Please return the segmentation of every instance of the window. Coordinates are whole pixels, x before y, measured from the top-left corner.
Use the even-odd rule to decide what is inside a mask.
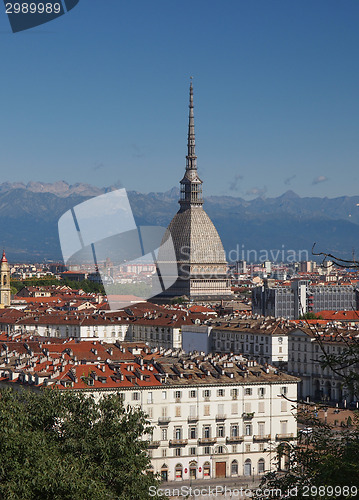
[[[263,474],[265,470],[265,462],[263,458],[260,458],[258,462],[258,466],[257,471],[258,469],[258,474]]]
[[[132,400],[134,401],[138,401],[140,398],[140,394],[138,392],[134,392],[133,394],[132,392]]]
[[[181,479],[182,477],[182,473],[183,469],[181,464],[177,464],[175,468],[175,475],[176,479]]]
[[[224,437],[224,427],[225,426],[221,425],[217,427],[217,437]]]
[[[287,402],[285,401],[281,401],[281,412],[286,412],[287,410]]]
[[[189,397],[192,398],[196,398],[196,392],[195,390],[191,390],[189,393]]]
[[[236,424],[232,425],[231,426],[230,433],[231,437],[238,437],[239,434],[238,429],[238,425]]]
[[[259,451],[264,451],[264,443],[259,443]]]
[[[210,414],[210,405],[204,405],[204,416],[209,416]]]
[[[231,388],[231,395],[233,399],[236,399],[238,396],[238,390],[237,388],[233,388],[232,390]]]
[[[167,399],[167,392],[166,391],[162,391],[162,399]]]
[[[196,439],[197,437],[197,428],[195,427],[190,427],[189,434],[189,438],[192,439]]]
[[[207,447],[204,447],[203,452],[204,455],[210,455],[211,449],[209,446],[205,446]]]
[[[167,417],[167,407],[165,406],[166,407],[162,407],[161,411],[162,417]]]
[[[265,423],[263,422],[258,422],[258,432],[259,436],[263,437],[265,434]]]
[[[281,393],[282,395],[286,395],[287,393],[287,387],[281,387]]]
[[[153,417],[153,408],[151,407],[150,406],[147,410],[148,414],[148,416],[151,420]]]
[[[218,389],[217,392],[217,397],[224,397],[225,395],[225,390],[223,389]]]
[[[246,444],[245,447],[245,452],[247,453],[251,451],[251,446],[250,444]]]
[[[196,448],[194,447],[190,447],[190,455],[196,455]]]
[[[231,464],[231,475],[233,476],[237,476],[238,474],[238,464],[237,460],[233,460]]]
[[[251,403],[245,403],[244,405],[244,409],[245,413],[251,413]]]
[[[209,462],[205,462],[203,466],[203,473],[204,477],[210,477],[210,473],[211,467],[210,469],[210,464]],[[209,454],[208,452],[207,454]]]
[[[181,415],[181,406],[176,406],[175,409],[175,415],[176,417],[180,417]]]
[[[224,413],[224,404],[218,404],[218,415],[222,415],[223,417]]]
[[[162,450],[162,457],[166,457],[167,455],[167,450],[168,449],[164,448]]]
[[[260,398],[264,398],[265,394],[265,388],[262,387],[258,389],[258,395]]]
[[[211,391],[207,389],[208,390],[204,390],[203,393],[203,397],[208,398],[210,397],[211,393]]]
[[[180,427],[176,427],[175,430],[174,434],[174,438],[177,440],[181,440],[182,438],[182,428]]]
[[[258,405],[258,413],[264,413],[265,411],[265,409],[264,402],[259,402]]]
[[[238,404],[236,403],[232,403],[231,408],[231,413],[234,414],[238,414]]]
[[[218,454],[223,454],[224,452],[224,450],[223,446],[218,446],[216,451],[217,451]]]
[[[181,448],[175,448],[175,456],[181,456]]]
[[[233,453],[237,453],[237,445],[232,445],[232,451]]]
[[[246,424],[245,427],[245,435],[247,436],[251,436],[252,434],[252,425],[250,424]]]
[[[196,417],[196,406],[194,405],[190,405],[189,408],[189,416],[192,417]]]
[[[147,404],[152,404],[153,402],[153,394],[152,392],[148,392],[147,395]]]
[[[203,437],[208,439],[209,438],[211,437],[211,430],[210,426],[204,426],[203,431]]]
[[[252,395],[252,388],[245,388],[245,395]]]
[[[180,399],[181,397],[181,391],[175,391],[174,396],[175,394],[175,399]]]
[[[281,433],[282,434],[287,434],[287,427],[288,421],[286,420],[284,421],[280,421]]]
[[[164,427],[161,431],[161,436],[162,440],[166,441],[167,439],[167,429],[165,428]]]

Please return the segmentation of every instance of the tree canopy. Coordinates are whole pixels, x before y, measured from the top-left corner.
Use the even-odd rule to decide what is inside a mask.
[[[149,486],[158,484],[158,480],[150,470],[150,461],[147,451],[147,444],[141,437],[151,430],[145,415],[141,410],[130,407],[125,408],[120,398],[114,395],[104,397],[98,402],[91,396],[46,388],[38,393],[26,390],[18,392],[11,389],[0,389],[0,498],[30,500],[46,499],[98,500],[109,499],[138,500],[147,499]]]

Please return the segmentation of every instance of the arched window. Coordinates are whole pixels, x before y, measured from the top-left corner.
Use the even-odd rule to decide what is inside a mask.
[[[252,466],[251,461],[250,459],[246,459],[244,463],[244,475],[246,476],[250,476],[252,473]]]
[[[210,478],[211,472],[210,464],[209,462],[205,462],[203,465],[203,474],[204,478]]]
[[[238,474],[238,464],[237,460],[233,460],[231,464],[231,475],[233,476],[237,476]]]
[[[263,474],[265,470],[265,460],[262,458],[258,460],[258,474]]]
[[[182,479],[183,475],[183,468],[182,464],[177,464],[175,468],[175,479],[177,480]]]

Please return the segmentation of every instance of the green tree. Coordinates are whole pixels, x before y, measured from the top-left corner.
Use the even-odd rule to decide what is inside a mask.
[[[338,431],[318,421],[311,420],[312,432],[306,435],[302,434],[296,446],[280,445],[277,450],[277,460],[283,459],[283,454],[287,454],[288,470],[272,472],[263,477],[261,488],[275,491],[277,488],[286,493],[289,488],[293,492],[292,496],[298,499],[328,500],[350,498],[357,498],[356,492],[359,488],[359,420],[356,416],[353,429],[344,428]],[[342,494],[344,487],[349,487],[349,493]],[[278,498],[275,494],[266,498]],[[318,489],[321,485],[322,490]]]
[[[320,314],[319,316],[312,312],[308,312],[303,315],[301,315],[299,319],[323,319],[323,318]]]
[[[46,499],[104,500],[102,499],[137,500],[148,499],[149,486],[158,484],[158,480],[149,469],[150,461],[147,451],[147,444],[141,437],[150,431],[146,417],[140,410],[129,407],[125,408],[117,395],[104,397],[98,402],[91,396],[64,391],[46,389],[38,393],[23,390],[19,392],[8,389],[0,390],[0,498],[30,500]]]

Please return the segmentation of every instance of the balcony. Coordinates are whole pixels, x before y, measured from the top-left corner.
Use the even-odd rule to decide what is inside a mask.
[[[243,442],[244,438],[243,436],[230,436],[226,438],[226,443],[229,444],[234,443],[238,443]]]
[[[284,434],[276,434],[276,440],[280,441],[293,440],[295,439],[295,435],[292,433],[288,433]]]
[[[189,423],[193,422],[191,423],[196,423],[198,421],[199,417],[197,416],[189,416],[187,419],[187,420]]]
[[[158,448],[160,444],[160,441],[147,441],[148,445],[148,448]]]
[[[218,421],[222,421],[226,419],[227,417],[227,415],[225,414],[217,414],[215,418],[217,422]]]
[[[269,441],[271,439],[271,435],[270,434],[266,435],[262,434],[264,435],[254,435],[253,437],[253,441]]]
[[[243,420],[251,420],[254,416],[254,412],[248,413],[249,412],[244,412],[242,415]]]
[[[172,439],[174,440],[170,440],[169,443],[170,446],[183,446],[187,445],[188,441],[188,439]]]
[[[213,444],[217,442],[217,438],[215,437],[209,437],[207,438],[200,438],[198,441],[199,445],[208,445]]]
[[[171,417],[163,416],[164,417],[159,417],[158,419],[158,423],[159,425],[163,424],[161,425],[167,424],[171,421]]]

